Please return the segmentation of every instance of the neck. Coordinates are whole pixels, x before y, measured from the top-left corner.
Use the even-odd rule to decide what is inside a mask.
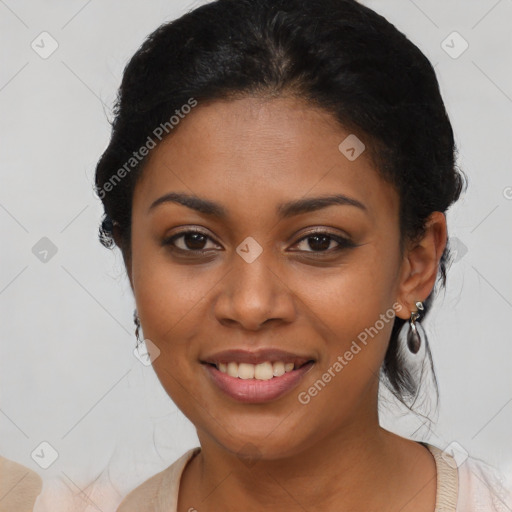
[[[392,508],[403,494],[403,485],[411,468],[405,464],[404,443],[416,444],[403,439],[381,428],[378,422],[349,425],[287,456],[276,459],[256,458],[251,464],[242,460],[234,453],[227,450],[202,432],[198,431],[202,450],[191,462],[188,477],[188,487],[195,490],[182,495],[188,502],[181,501],[180,510],[196,509],[202,512],[232,509],[234,503],[237,509],[278,511],[331,510],[344,511],[365,509],[384,511]]]

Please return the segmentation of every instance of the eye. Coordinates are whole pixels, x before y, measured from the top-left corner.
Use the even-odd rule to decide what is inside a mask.
[[[300,246],[301,243],[304,248],[298,252],[326,253],[330,253],[347,248],[355,247],[357,245],[347,238],[325,231],[318,230],[308,234],[297,242],[294,246]],[[332,249],[332,242],[339,244]],[[312,250],[307,250],[308,247]]]
[[[330,232],[320,230],[316,230],[307,234],[295,243],[294,247],[302,245],[303,248],[296,251],[317,254],[327,253],[330,254],[347,248],[356,247],[356,244],[347,238]],[[189,229],[175,234],[163,241],[163,245],[169,246],[179,252],[195,254],[199,254],[207,252],[212,249],[219,249],[218,245],[214,243],[211,237],[202,231],[194,229]],[[208,248],[208,241],[213,245]],[[333,242],[338,245],[332,248]]]
[[[177,249],[179,251],[193,253],[200,253],[205,252],[213,248],[218,248],[218,244],[213,247],[207,247],[207,240],[212,240],[209,235],[201,231],[188,229],[190,230],[180,232],[164,240],[162,245],[170,245],[173,249]]]

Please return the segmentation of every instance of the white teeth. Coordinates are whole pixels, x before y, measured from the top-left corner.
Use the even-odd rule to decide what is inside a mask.
[[[238,377],[238,364],[235,362],[229,362],[227,366],[227,374],[232,377]]]
[[[267,361],[256,365],[245,363],[241,363],[239,364],[235,362],[223,363],[218,363],[218,370],[232,377],[237,377],[246,380],[246,379],[267,380],[284,375],[294,369],[294,363],[286,363],[279,361],[272,363]]]
[[[268,380],[273,378],[273,365],[269,362],[265,362],[260,364],[259,364],[254,367],[254,378],[260,380]]]
[[[273,365],[273,375],[276,376],[280,376],[284,374],[285,372],[285,365],[284,363],[279,361],[280,362],[275,362]]]
[[[238,366],[238,377],[245,380],[246,379],[253,379],[255,374],[255,366],[251,364],[244,363],[240,363]]]

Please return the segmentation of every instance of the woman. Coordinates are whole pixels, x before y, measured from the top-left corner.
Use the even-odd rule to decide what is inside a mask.
[[[407,406],[414,406],[423,380],[433,378],[430,353],[421,323],[430,309],[438,277],[443,285],[448,258],[446,212],[462,192],[463,180],[455,165],[454,138],[432,66],[418,48],[383,17],[352,0],[217,0],[159,28],[147,39],[124,71],[110,144],[96,167],[96,188],[106,213],[99,233],[104,246],[121,248],[136,303],[137,338],[142,327],[147,352],[140,355],[151,361],[164,389],[195,426],[201,446],[188,452],[162,472],[149,479],[125,498],[118,511],[306,510],[431,512],[445,510],[507,510],[505,491],[496,482],[484,486],[485,468],[442,447],[406,439],[381,428],[378,415],[379,377]]]

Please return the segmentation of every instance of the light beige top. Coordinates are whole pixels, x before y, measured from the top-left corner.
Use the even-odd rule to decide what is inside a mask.
[[[42,480],[40,476],[30,469],[16,462],[0,456],[0,512],[31,512],[37,497],[41,492],[42,488]]]
[[[451,455],[428,443],[420,443],[428,448],[433,455],[436,463],[437,473],[437,487],[435,512],[510,512],[512,508],[512,491],[505,491],[501,479],[496,480],[497,473],[491,473],[493,467],[478,463],[476,460],[468,459],[458,466],[455,460]],[[167,468],[147,480],[128,494],[118,507],[117,512],[177,512],[178,495],[180,484],[181,476],[187,463],[201,450],[199,446],[188,451]]]

